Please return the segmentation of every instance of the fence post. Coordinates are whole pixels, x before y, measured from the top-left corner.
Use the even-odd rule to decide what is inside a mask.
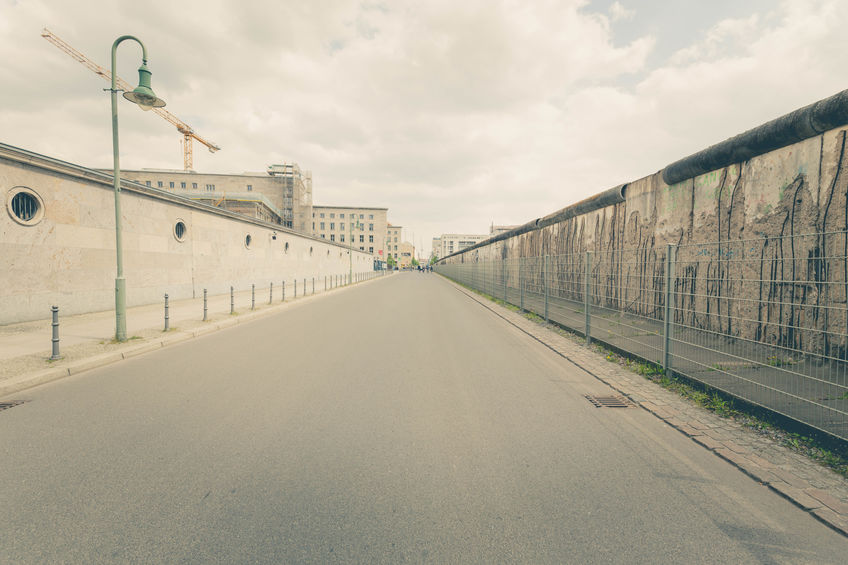
[[[60,359],[59,348],[59,327],[58,314],[59,310],[58,306],[51,306],[52,318],[52,352],[50,360],[56,360]]]
[[[671,302],[673,295],[671,286],[674,275],[674,260],[675,250],[672,244],[667,244],[667,248],[665,266],[665,291],[663,345],[663,368],[666,374],[669,375],[672,368],[671,362],[672,358],[671,350],[672,328],[671,317],[672,313]]]
[[[164,330],[165,332],[169,331],[169,297],[167,293],[164,296]]]
[[[584,281],[584,332],[587,345],[591,344],[591,321],[590,302],[591,280],[590,275],[592,262],[591,257],[591,251],[586,251],[585,256]]]
[[[203,290],[203,321],[207,321],[207,315],[208,311],[207,306],[207,290],[205,287]]]
[[[543,262],[543,273],[544,297],[544,319],[547,324],[549,317],[549,296],[547,276],[549,265],[549,256],[545,254]]]
[[[252,288],[251,305],[251,310],[255,309],[255,284],[252,284]]]
[[[230,288],[230,296],[231,300],[230,301],[231,303],[230,314],[234,314],[234,289],[232,285]]]
[[[520,298],[520,308],[523,313],[524,311],[524,282],[522,276],[522,257],[518,257],[518,279]]]
[[[507,259],[504,258],[502,261],[502,267],[503,289],[503,299],[506,304],[508,302],[507,289]]]

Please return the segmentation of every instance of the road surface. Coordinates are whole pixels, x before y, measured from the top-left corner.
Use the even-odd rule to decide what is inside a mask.
[[[345,289],[293,306],[277,314],[14,396],[28,402],[0,412],[0,563],[712,563],[844,563],[848,541],[640,408],[594,408],[583,395],[612,393],[607,387],[457,291],[438,275],[406,273]]]

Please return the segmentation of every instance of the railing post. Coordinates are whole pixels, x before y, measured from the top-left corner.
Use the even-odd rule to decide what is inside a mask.
[[[169,331],[169,297],[167,293],[164,296],[164,330],[165,332]]]
[[[543,273],[544,297],[544,319],[547,324],[549,317],[549,296],[548,283],[547,279],[549,266],[549,256],[545,254],[543,264]]]
[[[255,310],[255,284],[252,284],[251,304],[251,310]]]
[[[587,345],[591,344],[591,314],[590,307],[591,303],[590,299],[591,285],[591,279],[590,275],[592,262],[591,257],[591,251],[586,251],[585,256],[584,281],[584,331]]]
[[[207,290],[205,287],[203,290],[203,321],[207,321],[208,318],[207,313],[208,315],[207,300]]]
[[[52,352],[50,360],[56,360],[60,359],[59,346],[59,325],[58,314],[59,310],[58,306],[51,306],[52,318]]]
[[[234,289],[232,285],[230,288],[230,299],[231,297],[230,304],[231,308],[230,309],[230,314],[234,314]]]
[[[672,286],[672,281],[674,277],[674,261],[675,249],[672,244],[668,244],[667,247],[665,266],[665,291],[663,345],[663,369],[668,376],[672,368],[672,354],[671,350],[672,330],[672,326],[671,317],[673,312],[671,306],[671,301],[673,297]]]

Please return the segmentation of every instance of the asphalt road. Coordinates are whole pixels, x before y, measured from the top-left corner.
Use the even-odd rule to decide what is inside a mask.
[[[29,402],[0,412],[0,563],[739,563],[845,563],[848,541],[641,409],[596,409],[582,395],[611,393],[608,388],[463,295],[438,276],[408,272],[293,305],[281,313],[17,395]]]

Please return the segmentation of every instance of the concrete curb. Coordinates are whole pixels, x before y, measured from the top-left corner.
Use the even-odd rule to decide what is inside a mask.
[[[144,340],[136,345],[73,361],[59,366],[23,374],[4,380],[0,385],[0,398],[14,394],[70,376],[115,363],[183,342],[242,324],[251,322],[280,312],[294,305],[303,305],[314,299],[332,295],[334,291],[350,289],[360,285],[387,279],[392,274],[344,286],[338,287],[315,294],[279,302],[270,305],[266,304],[259,310],[240,312],[238,316],[230,316],[219,320],[211,321],[207,325],[185,331],[173,330],[167,334]]]
[[[607,379],[577,362],[554,344],[554,335],[548,328],[507,309],[446,278],[448,283],[467,296],[524,333],[535,339],[615,391],[629,398],[635,404],[729,463],[751,478],[789,501],[838,533],[848,537],[848,503],[842,501],[836,495],[815,487],[806,480],[782,465],[752,453],[750,449],[737,444],[723,432],[718,431],[698,419],[689,419],[691,415],[684,414],[654,398],[647,398],[645,391],[634,391],[618,382]],[[719,418],[691,403],[692,411],[697,410],[712,418]],[[658,392],[664,389],[644,379],[644,383],[656,388]],[[820,467],[823,472],[831,473],[826,468]],[[608,362],[600,356],[598,362]],[[758,441],[768,441],[759,437]]]

